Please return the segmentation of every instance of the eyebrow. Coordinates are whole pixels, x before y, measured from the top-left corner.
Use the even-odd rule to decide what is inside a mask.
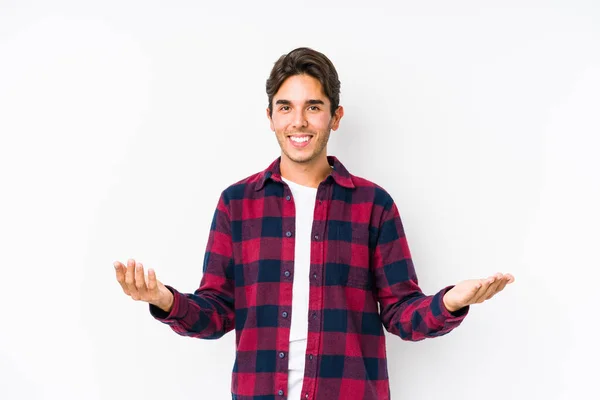
[[[324,103],[322,100],[316,99],[312,99],[308,100],[304,103],[307,104],[313,105],[315,104],[324,105]],[[281,104],[286,105],[291,105],[291,101],[283,99],[278,99],[275,104],[277,105]]]

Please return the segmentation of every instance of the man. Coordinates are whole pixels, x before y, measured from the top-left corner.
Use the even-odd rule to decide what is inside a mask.
[[[420,289],[397,207],[387,191],[367,180],[350,174],[337,158],[327,155],[327,144],[331,130],[337,130],[345,111],[339,104],[340,83],[334,66],[326,56],[309,48],[298,48],[280,58],[275,64],[266,85],[268,100],[267,116],[281,148],[281,154],[268,168],[226,188],[219,199],[210,230],[200,286],[193,294],[183,294],[159,281],[151,268],[146,277],[142,264],[131,259],[125,265],[115,261],[117,279],[126,294],[137,300],[148,302],[151,314],[179,334],[208,339],[218,338],[236,328],[236,356],[231,385],[233,399],[314,399],[318,400],[351,399],[379,400],[390,399],[384,329],[404,339],[415,341],[446,334],[458,326],[468,313],[470,305],[487,300],[515,280],[511,274],[497,274],[485,279],[466,280],[427,297]]]

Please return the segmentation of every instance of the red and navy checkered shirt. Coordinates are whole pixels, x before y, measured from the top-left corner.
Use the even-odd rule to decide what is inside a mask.
[[[415,341],[446,334],[459,325],[470,310],[468,306],[451,314],[442,303],[443,294],[453,286],[448,286],[434,295],[425,295],[420,289],[398,210],[391,196],[379,186],[367,180],[350,174],[336,157],[327,156],[332,169],[330,175],[318,186],[311,237],[311,250],[308,331],[302,398],[318,400],[352,399],[371,400],[390,399],[384,329],[406,340]],[[175,296],[172,310],[167,313],[151,305],[150,312],[157,319],[167,324],[178,334],[198,338],[215,339],[236,328],[236,358],[233,368],[231,389],[233,400],[279,400],[287,397],[289,339],[292,308],[292,288],[294,276],[295,206],[290,188],[281,180],[278,157],[267,169],[230,186],[221,193],[211,226],[199,288],[193,293],[184,294],[168,286]]]

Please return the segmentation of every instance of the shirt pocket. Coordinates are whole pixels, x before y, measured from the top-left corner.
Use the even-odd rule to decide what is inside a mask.
[[[372,275],[369,267],[370,263],[369,242],[369,232],[368,227],[360,224],[340,224],[337,228],[337,235],[334,241],[335,251],[335,262],[338,276],[336,277],[341,285],[368,290],[372,289],[373,285]]]

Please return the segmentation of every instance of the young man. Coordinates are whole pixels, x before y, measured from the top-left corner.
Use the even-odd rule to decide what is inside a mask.
[[[193,294],[183,294],[157,280],[151,268],[146,277],[142,264],[131,259],[125,265],[115,261],[117,279],[126,294],[134,299],[148,302],[151,314],[181,335],[215,339],[236,328],[236,356],[232,379],[232,399],[309,399],[322,400],[345,399],[379,400],[390,399],[384,329],[404,339],[415,341],[446,334],[458,326],[468,313],[470,305],[487,300],[515,280],[511,274],[497,274],[485,279],[466,280],[427,296],[420,289],[397,207],[387,191],[367,180],[350,174],[338,159],[327,155],[327,143],[331,130],[337,130],[345,111],[339,104],[340,83],[334,66],[326,56],[309,48],[297,48],[275,62],[266,86],[269,102],[267,116],[281,148],[281,154],[268,168],[226,188],[219,199],[210,230],[200,286]]]

